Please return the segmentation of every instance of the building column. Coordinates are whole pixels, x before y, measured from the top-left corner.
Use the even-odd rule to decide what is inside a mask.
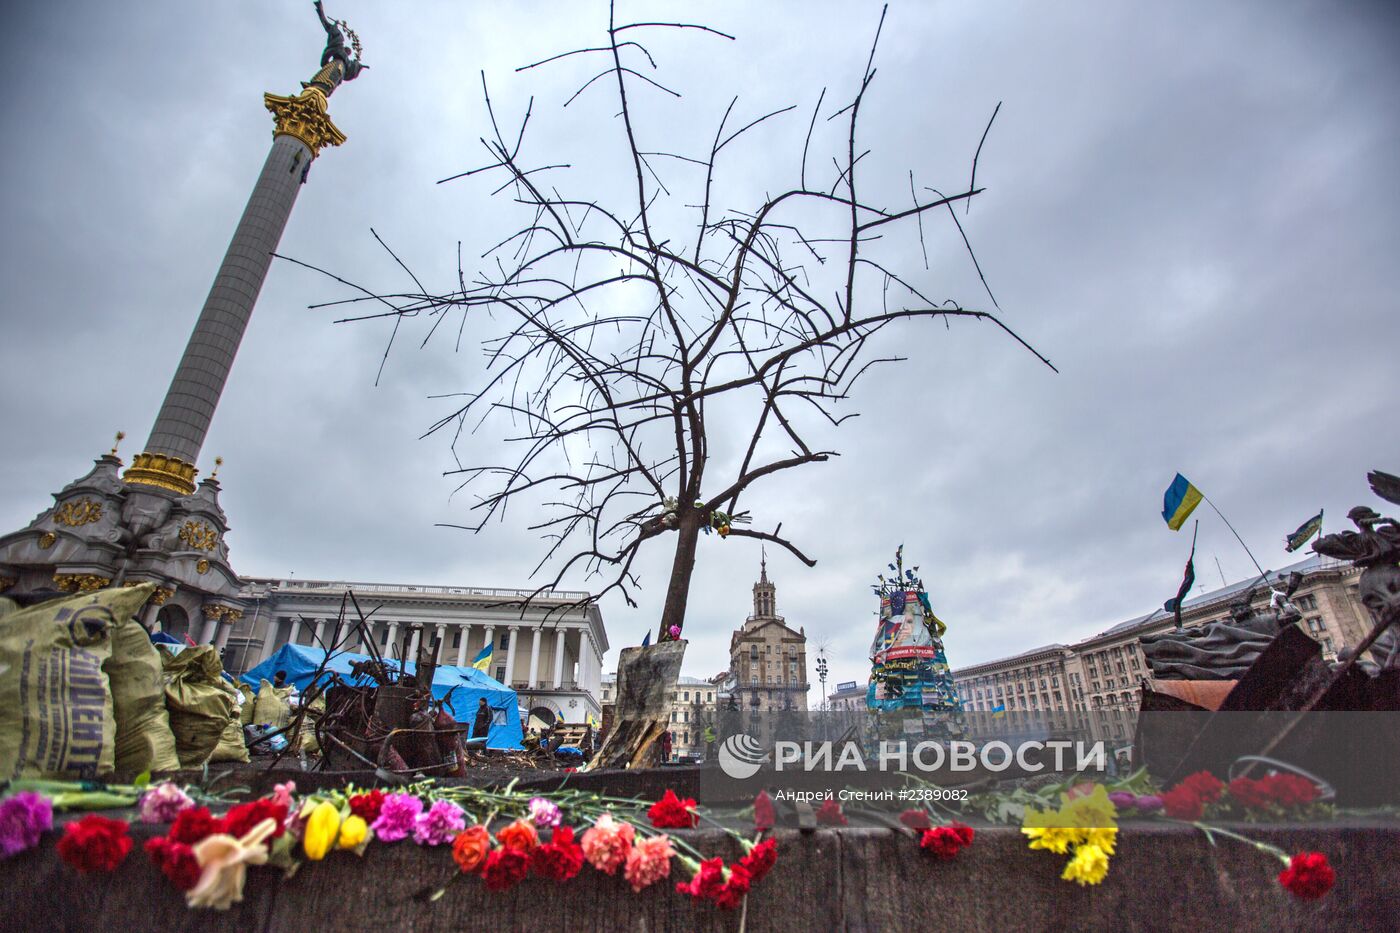
[[[213,644],[217,631],[219,620],[217,616],[211,616],[206,613],[204,625],[199,640],[199,644]]]
[[[326,627],[329,620],[321,617],[317,622],[314,631],[314,645],[329,649],[324,640]]]
[[[529,672],[529,689],[535,690],[538,680],[538,669],[541,635],[541,631],[539,627],[531,628],[532,639]]]
[[[270,616],[266,625],[263,643],[259,656],[258,663],[265,661],[272,655],[275,650],[282,621],[281,619],[274,616]]]
[[[445,622],[436,624],[436,635],[438,642],[438,650],[435,656],[434,660],[440,662],[447,649],[446,626]],[[464,646],[465,642],[460,643]]]
[[[301,617],[292,619],[287,640],[287,644],[296,644],[299,637],[302,623]]]
[[[580,688],[596,697],[600,685],[595,684],[592,669],[595,661],[590,633],[588,628],[580,629],[580,640],[578,669],[579,684]]]
[[[461,667],[466,666],[467,660],[467,649],[471,628],[470,624],[465,623],[460,626],[461,634],[457,655],[456,666]]]
[[[555,628],[556,640],[553,679],[553,687],[556,691],[562,687],[564,652],[567,630],[562,628]]]
[[[416,662],[420,646],[423,628],[421,624],[415,623],[410,623],[410,627],[412,634],[409,646],[405,660],[413,660]]]
[[[387,623],[387,634],[382,653],[385,658],[392,658],[397,641],[398,621],[391,621]]]
[[[513,625],[509,627],[509,637],[506,662],[506,677],[505,682],[507,686],[510,686],[514,678],[516,649],[519,633],[519,626]]]

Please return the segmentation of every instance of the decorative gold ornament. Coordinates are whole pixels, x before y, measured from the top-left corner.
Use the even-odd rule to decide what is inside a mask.
[[[115,435],[115,441],[113,446],[109,452],[109,456],[115,457],[117,453],[119,445],[126,435],[124,431],[118,430]]]
[[[337,128],[328,116],[326,96],[322,89],[312,86],[293,98],[265,92],[264,99],[266,108],[273,113],[275,121],[274,137],[281,135],[289,135],[303,142],[315,158],[323,146],[338,146],[345,142],[347,137]]]
[[[193,493],[195,489],[194,478],[197,471],[194,465],[172,456],[143,452],[135,456],[132,466],[124,473],[124,480],[129,484],[141,484],[154,486],[185,495]]]
[[[243,614],[241,610],[226,605],[210,603],[202,607],[204,615],[207,619],[212,619],[231,624],[241,619]]]
[[[77,527],[99,521],[103,513],[102,505],[94,500],[85,498],[62,503],[55,512],[54,519],[56,523],[72,527]]]
[[[192,548],[202,550],[211,550],[216,546],[218,534],[217,529],[205,523],[197,523],[193,521],[186,521],[180,530],[178,538]]]
[[[38,546],[41,550],[49,550],[56,542],[56,535],[52,532],[46,532],[39,537]]]
[[[197,573],[202,575],[208,572],[210,568],[210,562],[206,559],[201,558],[196,564],[195,567]]]
[[[172,588],[157,586],[150,598],[149,602],[158,606],[163,605],[175,593]],[[141,585],[147,581],[129,581],[124,584],[125,587],[132,587]]]
[[[94,591],[104,588],[110,584],[110,578],[89,574],[66,574],[56,573],[53,578],[54,586],[62,592],[75,592],[82,593]]]
[[[0,593],[12,587],[17,583],[17,579],[10,577],[0,577]]]
[[[218,472],[224,461],[221,456],[216,456],[215,461],[215,470],[210,474],[209,479],[216,479]]]

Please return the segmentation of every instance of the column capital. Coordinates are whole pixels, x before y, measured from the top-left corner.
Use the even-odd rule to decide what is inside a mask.
[[[301,94],[289,97],[268,93],[264,94],[265,107],[272,112],[275,121],[274,136],[289,135],[303,142],[311,152],[312,158],[316,157],[323,146],[338,146],[345,142],[347,137],[334,124],[328,116],[326,95],[320,88],[312,86],[305,89]]]

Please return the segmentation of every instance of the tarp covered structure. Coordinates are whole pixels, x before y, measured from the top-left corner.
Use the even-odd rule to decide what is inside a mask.
[[[436,670],[432,686],[433,697],[441,699],[451,693],[447,709],[459,722],[470,724],[474,721],[480,698],[484,697],[493,712],[487,747],[498,749],[520,749],[523,735],[516,692],[482,672],[470,667],[440,666]],[[262,679],[273,681],[276,671],[286,671],[287,683],[294,684],[304,695],[326,655],[324,649],[287,643],[269,658],[243,674],[240,679],[256,689]],[[371,659],[364,654],[338,653],[326,665],[326,670],[337,673],[348,683],[355,683],[351,673],[351,665],[357,662],[367,662]],[[408,662],[402,667],[410,674],[416,670],[416,663]]]

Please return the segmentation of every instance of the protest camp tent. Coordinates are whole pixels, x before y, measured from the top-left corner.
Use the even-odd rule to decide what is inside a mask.
[[[516,692],[482,672],[470,667],[440,666],[436,670],[432,686],[433,696],[439,700],[451,693],[446,709],[461,723],[472,724],[481,698],[485,698],[493,713],[493,722],[486,741],[489,748],[517,750],[521,748],[522,729]],[[242,675],[240,679],[256,689],[263,678],[272,682],[276,671],[285,671],[288,682],[305,694],[327,653],[321,648],[287,643],[267,659]],[[352,684],[351,664],[365,662],[371,659],[364,654],[338,653],[325,666]],[[407,673],[413,673],[417,665],[410,661],[403,666]],[[399,664],[391,662],[396,670]]]

